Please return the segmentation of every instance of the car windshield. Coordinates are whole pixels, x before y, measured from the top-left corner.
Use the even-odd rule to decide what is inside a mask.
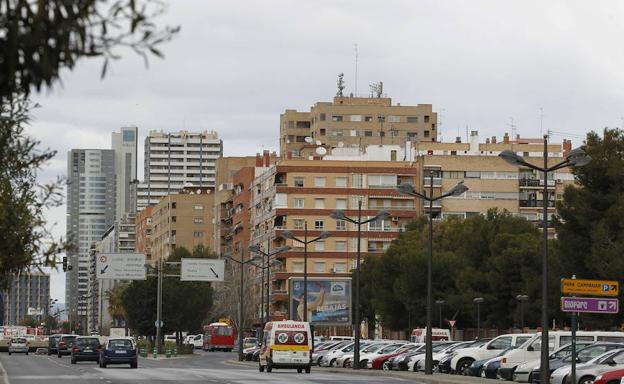
[[[368,353],[375,352],[382,348],[383,347],[387,345],[385,344],[372,344],[374,345],[367,346],[363,351],[363,352]]]
[[[132,348],[132,342],[129,340],[121,339],[118,339],[114,340],[110,340],[109,343],[109,348]]]
[[[86,338],[84,339],[77,339],[75,344],[79,346],[90,346],[95,347],[99,346],[99,339],[95,338]]]
[[[25,338],[13,338],[12,340],[11,338],[11,343],[23,344],[27,342]]]
[[[443,350],[448,347],[448,344],[434,344],[432,347],[432,351],[435,352],[439,352]]]
[[[396,350],[396,353],[403,353],[405,352],[414,350],[417,346],[415,345],[405,345]]]
[[[603,354],[609,350],[614,348],[612,346],[604,345],[593,345],[595,346],[590,346],[581,350],[577,354],[578,362],[583,363],[589,362],[591,360]],[[571,363],[572,359],[572,355],[570,355],[562,360],[567,363]]]
[[[391,353],[398,349],[401,346],[399,345],[393,344],[395,345],[386,346],[388,347],[384,348],[377,353],[383,354],[390,353]]]

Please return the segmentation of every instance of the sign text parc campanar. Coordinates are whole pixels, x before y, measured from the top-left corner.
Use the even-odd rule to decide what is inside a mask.
[[[566,294],[591,295],[594,296],[610,296],[614,297],[618,296],[619,290],[619,284],[617,281],[603,280],[570,279],[569,279],[561,279],[561,293]]]

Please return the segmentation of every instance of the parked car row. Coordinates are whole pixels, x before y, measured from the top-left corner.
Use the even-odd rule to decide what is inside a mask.
[[[523,333],[521,334],[505,334],[494,338],[460,342],[446,341],[434,341],[433,346],[433,364],[436,373],[466,375],[520,382],[540,383],[540,367],[541,333]],[[624,332],[577,332],[576,344],[577,354],[576,383],[571,383],[570,370],[572,360],[571,353],[571,333],[566,331],[551,331],[549,335],[550,363],[550,384],[584,384],[596,383],[619,384],[624,374]],[[361,340],[359,362],[353,362],[355,343],[351,341],[327,341],[316,345],[312,357],[312,363],[321,367],[351,367],[355,363],[366,369],[413,371],[425,371],[425,343],[393,340]]]

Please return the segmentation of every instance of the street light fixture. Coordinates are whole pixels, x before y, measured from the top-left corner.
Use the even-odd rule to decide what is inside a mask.
[[[521,321],[521,329],[524,330],[524,302],[528,301],[529,297],[528,295],[527,295],[520,294],[516,296],[516,301],[517,299],[520,303]]]
[[[258,254],[251,259],[254,261],[260,261],[261,265],[253,264],[262,269],[263,276],[265,268],[267,272],[266,308],[266,312],[264,312],[264,303],[262,306],[262,310],[266,315],[266,319],[263,315],[262,321],[265,323],[269,321],[270,305],[270,288],[271,284],[270,279],[270,258],[280,253],[289,251],[292,248],[289,246],[283,246],[275,249],[269,252],[264,252],[258,244],[247,247],[249,251]],[[282,264],[277,260],[272,260],[278,263],[272,265],[277,265]],[[264,261],[266,256],[266,266]],[[264,296],[263,291],[260,296]],[[262,292],[264,289],[262,286]],[[264,323],[263,326],[264,329]]]
[[[445,300],[439,299],[434,302],[439,306],[439,328],[442,328],[442,306],[446,303]]]
[[[474,298],[473,301],[477,306],[477,338],[478,340],[481,336],[480,328],[480,304],[484,302],[484,298],[482,297],[476,297],[478,298]]]
[[[565,160],[550,167],[548,165],[548,150],[547,145],[548,135],[544,135],[543,140],[544,145],[543,158],[543,168],[527,162],[519,155],[515,152],[508,150],[503,151],[498,155],[508,163],[515,166],[524,166],[543,173],[543,234],[542,278],[542,294],[541,325],[542,329],[541,340],[548,340],[548,181],[548,173],[569,166],[581,167],[586,165],[591,161],[591,157],[585,153],[585,151],[579,148],[574,149],[569,152]],[[547,383],[549,379],[549,344],[542,341],[541,350],[540,367],[541,381]]]
[[[304,313],[304,317],[303,321],[308,322],[307,299],[308,301],[307,292],[307,248],[308,244],[321,240],[325,239],[331,236],[331,233],[327,231],[322,231],[319,236],[309,241],[308,238],[307,220],[304,225],[304,240],[300,239],[294,236],[292,232],[287,230],[282,232],[281,237],[283,238],[292,240],[304,244],[304,299],[303,297],[304,305],[303,311]]]
[[[425,375],[432,375],[433,371],[432,332],[432,312],[433,308],[432,281],[432,275],[433,219],[433,202],[448,197],[456,197],[461,195],[466,192],[469,188],[463,184],[463,180],[458,183],[449,191],[437,197],[433,197],[433,184],[434,172],[429,173],[430,181],[430,189],[429,196],[426,195],[426,192],[420,193],[414,190],[413,186],[408,183],[403,183],[397,187],[397,191],[402,194],[418,197],[429,202],[429,239],[427,271],[427,303],[425,351]]]
[[[361,252],[361,226],[364,224],[379,220],[383,220],[391,215],[389,212],[384,210],[380,211],[373,217],[366,220],[362,220],[362,200],[358,200],[358,215],[357,220],[347,217],[342,210],[336,210],[331,213],[330,217],[336,220],[342,220],[350,222],[356,225],[358,230],[357,237],[357,251],[355,281],[355,316],[354,323],[355,327],[354,354],[352,368],[359,371],[360,343],[361,334],[360,313],[360,304],[359,300],[360,286],[360,274]]]
[[[239,304],[239,313],[238,346],[238,360],[243,362],[243,336],[242,338],[243,329],[244,313],[243,315],[244,307],[243,303],[244,297],[244,265],[254,262],[253,258],[243,261],[243,254],[241,251],[241,260],[235,259],[228,255],[223,258],[236,263],[240,265],[240,281]]]

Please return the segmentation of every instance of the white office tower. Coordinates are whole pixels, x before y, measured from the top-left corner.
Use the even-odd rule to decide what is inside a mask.
[[[222,142],[215,131],[193,132],[184,131],[168,133],[160,131],[151,131],[145,142],[144,175],[145,181],[139,185],[137,206],[140,211],[145,206],[158,203],[161,198],[166,195],[176,193],[185,186],[191,185],[200,187],[215,186],[215,170],[216,160],[222,156],[223,148]]]
[[[119,132],[112,132],[111,147],[115,154],[116,195],[116,205],[115,220],[121,220],[126,213],[133,213],[135,210],[135,199],[134,192],[138,182],[137,177],[137,159],[138,127],[122,127]]]

